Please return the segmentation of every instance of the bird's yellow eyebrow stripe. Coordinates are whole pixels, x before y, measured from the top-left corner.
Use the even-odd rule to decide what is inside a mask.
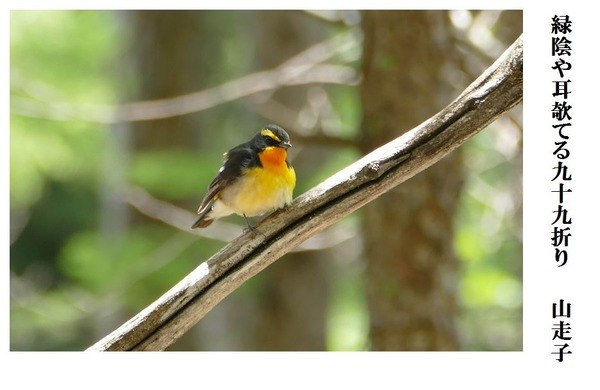
[[[277,142],[281,142],[281,139],[274,134],[271,130],[267,129],[262,129],[260,133],[262,136],[266,136],[271,138]]]

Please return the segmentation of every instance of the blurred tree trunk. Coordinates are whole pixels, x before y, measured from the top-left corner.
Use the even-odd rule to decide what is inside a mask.
[[[458,262],[453,250],[453,220],[463,180],[459,153],[455,153],[368,205],[364,209],[364,230],[368,303],[369,307],[371,348],[375,350],[454,350],[458,348],[455,320],[457,313],[456,293],[458,272]],[[440,109],[448,89],[442,74],[446,59],[439,45],[439,36],[449,29],[445,12],[401,11],[368,11],[363,14],[365,39],[363,72],[364,78],[361,94],[364,111],[362,149],[367,152],[417,125]]]
[[[205,12],[199,11],[162,11],[125,11],[123,14],[132,34],[132,42],[137,43],[129,52],[133,72],[137,83],[133,88],[136,92],[133,98],[137,100],[147,100],[162,99],[192,92],[207,86],[206,80],[212,69],[204,54],[210,51],[204,46],[210,33],[204,29],[203,19],[209,19]],[[135,149],[162,149],[172,147],[193,147],[198,135],[198,115],[187,115],[148,121],[131,123]]]
[[[514,42],[523,32],[523,10],[504,10],[500,15],[496,25],[495,31],[499,39],[508,46]]]

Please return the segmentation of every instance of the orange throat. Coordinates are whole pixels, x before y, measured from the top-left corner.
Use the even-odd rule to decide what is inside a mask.
[[[287,156],[287,152],[285,148],[269,146],[264,151],[259,154],[260,161],[264,169],[271,172],[276,172],[287,171],[288,167],[286,160]]]

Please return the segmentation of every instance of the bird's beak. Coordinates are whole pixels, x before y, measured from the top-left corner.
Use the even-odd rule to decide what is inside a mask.
[[[292,144],[288,142],[283,142],[281,145],[285,148],[291,148],[292,146]]]

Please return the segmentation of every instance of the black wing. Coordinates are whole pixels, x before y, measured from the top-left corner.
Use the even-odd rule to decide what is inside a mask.
[[[208,190],[199,207],[198,212],[199,213],[208,205],[215,196],[226,187],[239,178],[243,171],[249,167],[255,166],[260,164],[260,161],[256,153],[245,144],[244,144],[230,150],[230,151],[225,154],[225,158],[222,166],[216,176],[210,184]]]

